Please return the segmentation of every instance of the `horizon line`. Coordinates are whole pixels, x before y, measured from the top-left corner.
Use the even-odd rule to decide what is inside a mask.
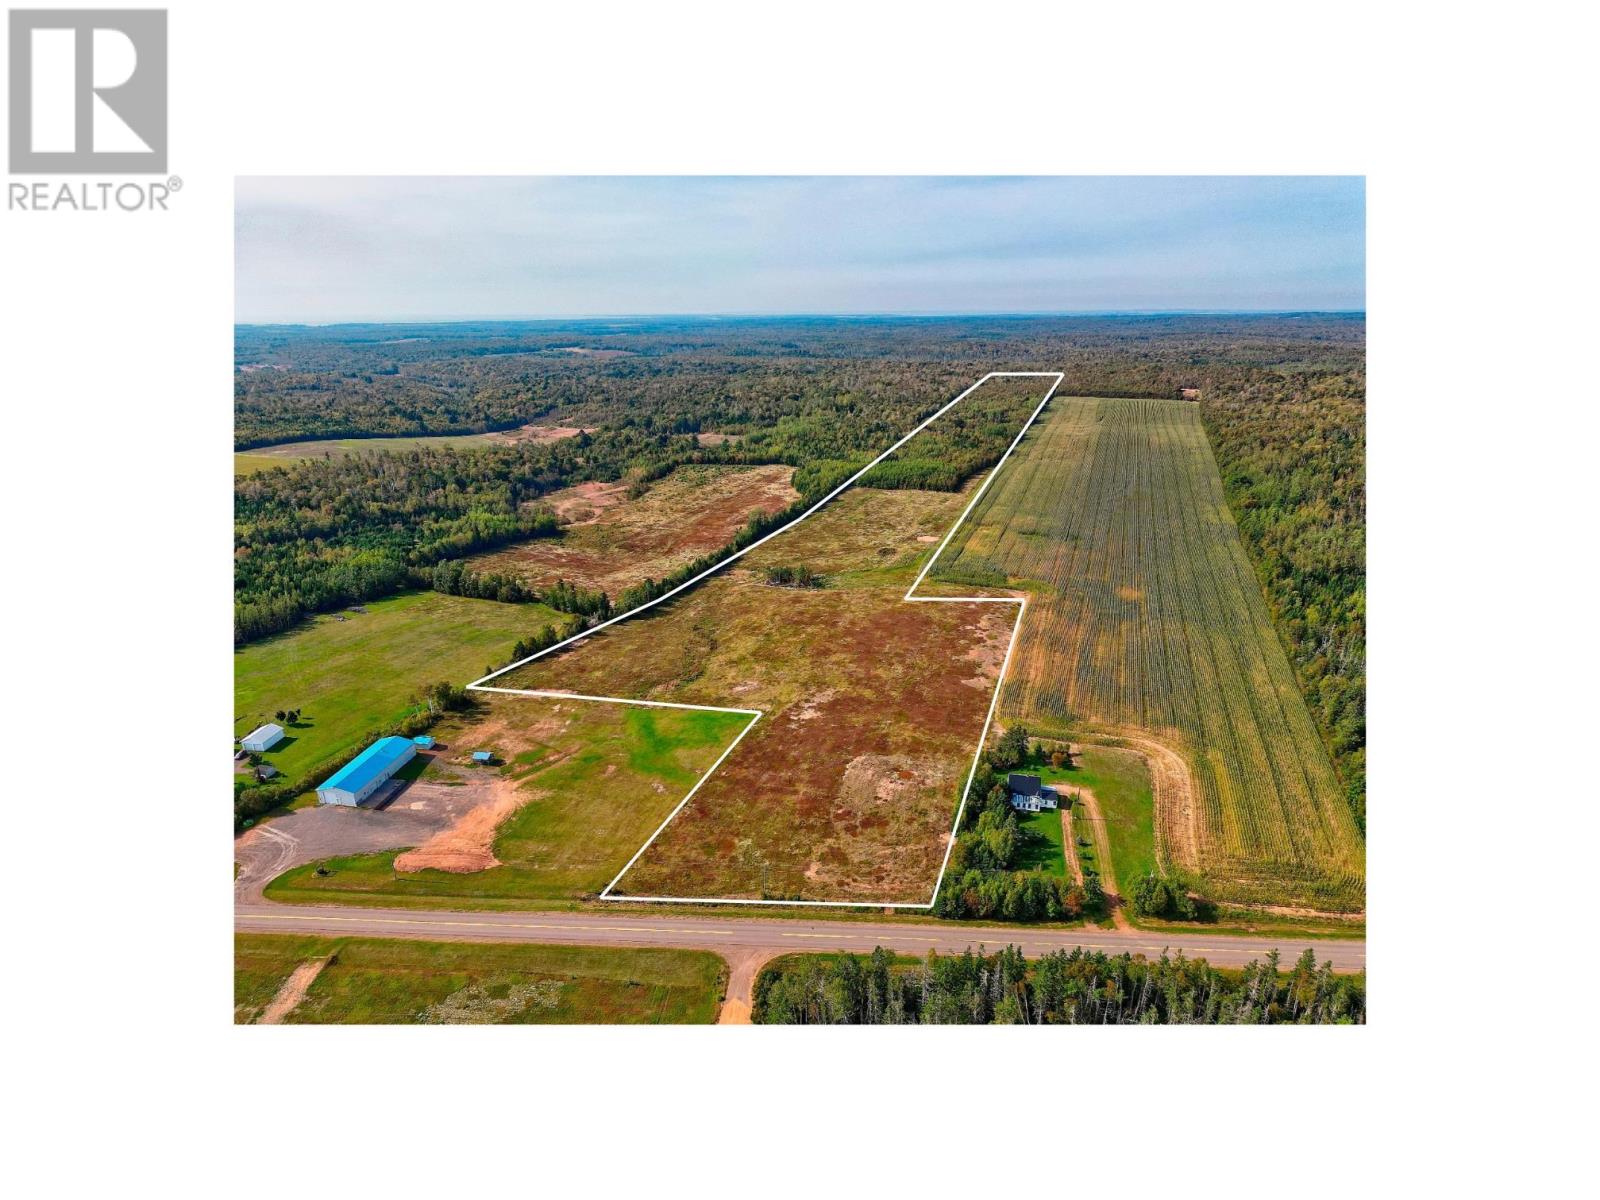
[[[322,320],[294,319],[234,319],[234,328],[264,327],[325,328],[352,325],[452,324],[481,323],[541,323],[638,320],[673,320],[740,321],[776,319],[809,320],[936,320],[994,318],[1223,316],[1366,316],[1366,308],[1285,307],[1281,308],[1152,308],[966,311],[957,310],[893,311],[729,311],[633,312],[570,314],[494,314],[391,316],[351,316]]]

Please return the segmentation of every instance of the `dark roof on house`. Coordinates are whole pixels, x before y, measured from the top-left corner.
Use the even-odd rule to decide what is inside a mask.
[[[1012,793],[1030,797],[1039,793],[1041,782],[1039,777],[1025,774],[1009,774],[1008,779],[1008,788]]]

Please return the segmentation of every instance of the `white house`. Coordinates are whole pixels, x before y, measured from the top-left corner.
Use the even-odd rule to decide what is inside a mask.
[[[284,730],[278,725],[269,723],[262,725],[241,739],[242,748],[246,751],[256,753],[263,753],[278,743],[284,737]]]
[[[1058,809],[1058,796],[1054,789],[1042,783],[1039,777],[1025,774],[1009,774],[1007,785],[1011,804],[1016,811],[1033,812]]]

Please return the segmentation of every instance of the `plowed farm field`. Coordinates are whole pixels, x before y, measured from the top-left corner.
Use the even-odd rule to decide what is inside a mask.
[[[934,566],[928,583],[985,581],[1020,590],[1030,597],[999,716],[1044,732],[1113,736],[1159,760],[1175,751],[1187,768],[1187,788],[1169,788],[1156,818],[1161,858],[1216,900],[1349,911],[1364,908],[1364,844],[1290,668],[1228,507],[1196,406],[1179,401],[1058,397],[1051,402]]]

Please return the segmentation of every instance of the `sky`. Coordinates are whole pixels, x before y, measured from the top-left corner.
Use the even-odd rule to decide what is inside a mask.
[[[425,320],[691,314],[895,314],[1362,310],[1365,306],[1365,187],[1360,177],[818,177],[240,177],[236,182],[236,320],[242,323]]]

